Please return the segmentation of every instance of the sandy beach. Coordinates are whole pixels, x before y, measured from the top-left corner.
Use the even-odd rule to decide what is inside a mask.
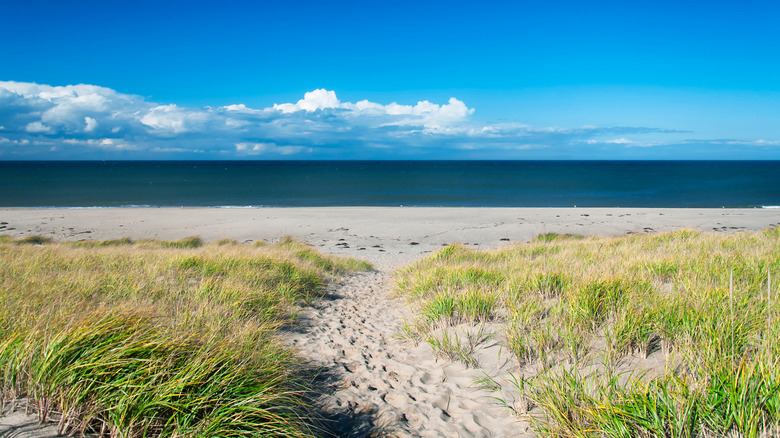
[[[343,436],[389,435],[394,436],[530,436],[529,424],[520,420],[475,382],[486,374],[496,378],[507,375],[511,365],[497,353],[497,345],[486,344],[479,353],[481,367],[477,369],[437,358],[426,343],[415,346],[398,337],[402,322],[409,314],[403,301],[392,295],[391,272],[451,243],[482,249],[527,241],[542,233],[563,233],[587,235],[617,235],[664,232],[688,228],[706,232],[729,233],[780,226],[780,209],[488,208],[343,208],[264,208],[230,209],[202,208],[0,209],[0,234],[18,238],[31,235],[49,236],[56,241],[102,240],[126,237],[133,239],[177,239],[196,235],[207,241],[229,238],[245,243],[277,240],[288,235],[325,253],[353,257],[371,262],[377,270],[347,277],[329,286],[328,295],[302,314],[299,327],[284,333],[286,341],[305,359],[332,371],[318,405],[337,422],[332,429]],[[55,437],[52,427],[34,427],[35,417],[17,414],[0,418],[0,437]]]
[[[381,269],[393,269],[412,262],[422,255],[452,243],[485,248],[492,248],[512,242],[522,242],[544,233],[566,233],[586,235],[617,235],[659,232],[688,228],[711,232],[733,232],[743,230],[759,230],[780,224],[780,209],[654,209],[632,208],[415,208],[393,207],[325,207],[321,208],[142,208],[52,209],[0,208],[0,234],[17,238],[32,235],[46,236],[59,241],[100,240],[126,237],[133,239],[176,239],[196,235],[207,241],[231,238],[243,243],[261,240],[273,241],[285,236],[290,236],[330,254],[345,255],[368,260]]]

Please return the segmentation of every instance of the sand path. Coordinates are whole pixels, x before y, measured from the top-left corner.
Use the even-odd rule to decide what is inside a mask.
[[[524,436],[528,426],[493,398],[498,394],[480,388],[477,379],[484,377],[482,371],[435,357],[427,344],[416,345],[398,337],[402,320],[407,314],[404,303],[390,295],[389,272],[380,270],[351,276],[331,285],[328,295],[302,314],[300,323],[294,332],[288,333],[286,337],[299,353],[317,366],[330,370],[333,374],[318,399],[318,404],[335,418],[354,417],[347,431],[344,424],[332,424],[336,432],[349,436],[379,435],[402,436],[505,437]]]

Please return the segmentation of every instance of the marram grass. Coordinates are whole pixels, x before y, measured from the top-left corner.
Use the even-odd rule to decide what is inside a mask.
[[[484,252],[453,245],[396,273],[397,290],[417,309],[417,318],[405,324],[406,336],[428,341],[439,353],[472,364],[473,360],[460,358],[470,350],[451,338],[466,324],[479,325],[489,322],[518,365],[513,380],[524,398],[512,408],[533,420],[540,435],[555,437],[691,437],[734,436],[757,437],[778,432],[780,420],[780,302],[780,229],[723,235],[685,231],[663,234],[604,237],[545,235],[532,242]]]
[[[328,276],[371,268],[367,264],[341,258],[327,257],[288,239],[277,245],[247,246],[227,242],[205,245],[196,237],[173,242],[119,240],[94,243],[0,242],[0,388],[4,404],[27,397],[43,419],[55,419],[64,433],[94,432],[113,437],[177,436],[182,437],[311,436],[313,432],[302,394],[306,388],[299,361],[276,340],[275,331],[292,320],[299,306],[318,296]]]

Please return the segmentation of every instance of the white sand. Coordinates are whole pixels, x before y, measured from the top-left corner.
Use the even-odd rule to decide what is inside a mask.
[[[539,234],[550,232],[595,235],[670,231],[682,228],[692,228],[708,231],[760,230],[780,223],[780,209],[630,209],[608,208],[429,208],[340,207],[336,208],[258,208],[236,209],[204,208],[7,209],[0,209],[0,234],[21,237],[28,235],[48,236],[58,240],[99,240],[126,237],[168,239],[198,236],[208,241],[229,237],[242,242],[260,240],[275,240],[284,236],[290,236],[308,243],[328,253],[348,255],[369,260],[383,269],[391,269],[414,261],[422,254],[439,249],[442,245],[455,242],[482,247],[495,247],[509,242],[526,241]]]
[[[330,295],[302,314],[300,327],[285,334],[288,342],[313,364],[330,371],[332,392],[322,394],[318,403],[336,418],[350,418],[350,422],[333,428],[351,436],[361,436],[372,429],[401,436],[528,436],[528,426],[491,398],[497,394],[478,388],[475,381],[486,373],[497,377],[506,376],[512,364],[499,361],[496,344],[486,343],[478,354],[481,369],[468,368],[463,365],[436,358],[428,345],[415,346],[397,337],[402,319],[409,315],[402,301],[392,298],[389,284],[391,271],[455,241],[476,248],[491,248],[512,242],[525,241],[547,232],[595,235],[660,232],[689,228],[712,232],[732,232],[780,226],[780,209],[728,209],[460,208],[328,208],[201,209],[197,208],[125,209],[0,209],[0,234],[15,236],[40,235],[60,240],[99,240],[126,237],[168,239],[198,236],[208,241],[231,237],[243,243],[291,236],[330,254],[344,255],[371,261],[378,271],[354,275],[330,286]],[[9,417],[0,419],[0,436],[51,436],[43,434],[7,435]],[[511,397],[511,385],[505,385],[505,397]]]

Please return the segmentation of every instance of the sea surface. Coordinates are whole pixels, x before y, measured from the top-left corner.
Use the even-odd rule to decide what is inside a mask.
[[[0,161],[0,207],[143,207],[188,206],[235,207],[364,206],[607,207],[780,207],[780,161],[212,161],[110,161],[24,162]]]

